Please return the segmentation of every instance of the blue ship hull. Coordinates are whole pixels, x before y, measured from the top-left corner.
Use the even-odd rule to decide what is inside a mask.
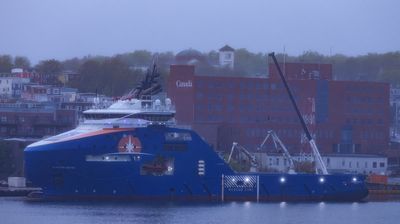
[[[43,190],[42,198],[47,199],[107,199],[130,200],[198,200],[221,201],[238,200],[271,201],[360,201],[368,195],[364,176],[359,175],[337,174],[324,175],[310,174],[277,174],[255,173],[237,173],[204,141],[194,131],[161,126],[150,126],[145,128],[127,129],[104,129],[95,133],[81,135],[70,138],[48,141],[43,144],[35,144],[28,146],[25,150],[25,166],[27,179]]]

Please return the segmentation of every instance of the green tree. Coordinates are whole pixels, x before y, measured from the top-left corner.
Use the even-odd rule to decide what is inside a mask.
[[[40,62],[39,63],[39,64],[35,66],[35,69],[39,72],[46,75],[56,75],[60,73],[62,71],[63,67],[60,61],[53,59],[49,59],[51,60],[44,60]]]
[[[400,85],[400,68],[397,69],[389,70],[387,70],[383,71],[380,75],[379,80],[380,78],[380,81],[388,82],[395,85]]]
[[[14,59],[14,67],[17,68],[21,68],[25,70],[29,69],[30,67],[30,62],[28,58],[23,56],[16,56]]]
[[[130,90],[135,87],[138,81],[143,77],[143,73],[139,70],[130,70],[128,65],[122,62],[121,58],[117,56],[116,57],[108,58],[101,62],[97,60],[92,59],[87,61],[83,63],[79,70],[80,75],[80,79],[70,85],[76,88],[83,92],[96,92],[112,96],[120,96],[126,93]]]
[[[93,60],[88,60],[83,63],[80,67],[79,69],[80,77],[73,82],[72,81],[71,86],[77,88],[82,92],[95,92],[96,90],[97,89],[101,87],[101,81],[103,72],[101,66],[101,62],[91,59]]]
[[[129,66],[149,66],[150,62],[151,63],[153,56],[151,52],[144,50],[138,50],[131,53],[123,54],[116,55],[115,58],[116,58],[125,64]]]
[[[343,65],[347,58],[348,57],[342,54],[337,54],[330,56],[326,61],[327,63],[331,63],[332,65],[334,79],[343,79],[344,76],[345,78],[346,69]]]
[[[158,60],[156,62],[159,67],[163,69],[169,69],[169,66],[174,63],[175,57],[174,53],[167,51],[169,52],[154,53],[152,57]]]
[[[63,68],[67,70],[76,71],[78,71],[81,65],[84,63],[85,59],[80,59],[76,57],[74,58],[65,60],[62,62],[61,63]]]
[[[210,51],[207,55],[208,61],[212,64],[218,64],[219,62],[219,52],[215,51]]]
[[[235,50],[235,58],[234,65],[236,73],[244,75],[260,75],[267,74],[267,54],[261,53],[257,53],[257,54],[250,52],[243,48]]]
[[[0,73],[10,73],[13,66],[12,59],[13,58],[9,55],[0,55]]]
[[[321,54],[317,52],[313,51],[307,51],[303,53],[304,54],[298,56],[298,60],[301,62],[310,63],[322,63],[324,60],[324,56]]]
[[[125,93],[135,86],[132,85],[136,82],[135,77],[131,77],[132,72],[129,68],[127,64],[123,63],[119,58],[113,57],[113,58],[105,60],[102,65],[103,74],[102,75],[102,91],[110,95],[115,96],[119,96]]]

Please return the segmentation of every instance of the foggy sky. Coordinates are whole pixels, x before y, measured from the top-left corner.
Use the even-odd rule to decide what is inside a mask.
[[[297,55],[308,50],[313,50],[327,55],[339,53],[350,55],[358,55],[373,52],[381,53],[400,50],[400,1],[396,0],[264,0],[233,1],[225,0],[136,0],[0,0],[0,54],[6,54],[26,56],[34,63],[40,60],[52,58],[63,59],[88,55],[110,55],[142,49],[153,51],[169,51],[178,52],[189,47],[203,51],[217,50],[226,43],[235,48],[245,48],[254,52],[268,52],[272,51],[283,52],[284,45],[288,54]]]

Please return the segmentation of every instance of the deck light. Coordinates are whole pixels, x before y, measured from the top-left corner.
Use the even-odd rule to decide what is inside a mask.
[[[286,182],[286,178],[285,177],[281,177],[280,180],[281,183],[285,183]]]
[[[325,181],[324,177],[320,177],[319,180],[320,183],[324,183]]]

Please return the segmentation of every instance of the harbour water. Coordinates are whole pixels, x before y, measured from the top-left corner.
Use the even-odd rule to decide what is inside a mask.
[[[291,223],[301,224],[322,223],[326,224],[337,223],[368,224],[398,224],[400,219],[400,201],[378,202],[344,203],[265,203],[245,202],[207,203],[145,202],[27,202],[21,197],[2,197],[0,201],[0,224],[21,224],[25,223],[36,224],[75,224],[94,223],[98,224],[111,223],[144,223],[148,224],[158,223],[162,224],[167,223],[181,224],[212,223]]]

